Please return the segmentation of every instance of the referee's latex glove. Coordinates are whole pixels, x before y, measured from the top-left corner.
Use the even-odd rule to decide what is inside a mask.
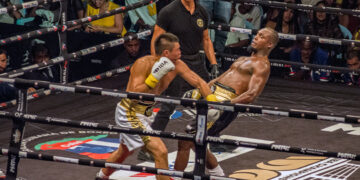
[[[211,64],[210,67],[211,65],[211,69],[210,78],[213,79],[214,79],[218,77],[220,72],[219,73],[219,68],[218,64]]]

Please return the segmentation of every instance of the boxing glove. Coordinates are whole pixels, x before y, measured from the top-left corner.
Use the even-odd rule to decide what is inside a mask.
[[[193,90],[189,90],[184,93],[183,98],[188,98],[195,99],[197,100],[201,98],[201,95],[199,89],[191,89]]]
[[[205,98],[208,102],[209,101],[217,102],[218,101],[215,95],[214,94],[210,94]]]
[[[167,74],[169,72],[175,69],[175,66],[171,60],[166,57],[162,57],[156,62],[155,62],[153,66],[150,74],[145,81],[145,82],[150,88],[154,88],[161,78]]]
[[[183,98],[188,98],[195,99],[197,100],[201,98],[201,94],[199,89],[191,89],[193,90],[186,91],[183,96]],[[216,96],[213,94],[209,94],[205,99],[208,101],[212,101],[216,102],[217,100]]]

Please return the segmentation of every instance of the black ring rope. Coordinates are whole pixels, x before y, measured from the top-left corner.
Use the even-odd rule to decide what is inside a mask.
[[[5,14],[9,12],[18,10],[22,9],[26,9],[39,6],[40,5],[45,4],[59,2],[64,0],[38,0],[36,1],[31,1],[19,4],[13,5],[12,5],[5,7],[0,8],[0,15],[3,14]]]
[[[101,80],[102,79],[111,77],[117,74],[121,74],[122,73],[130,70],[130,67],[132,64],[129,65],[121,67],[101,73],[100,74],[88,77],[69,83],[67,84],[72,85],[80,85],[86,83],[93,82],[97,80]],[[40,89],[33,93],[30,93],[27,98],[28,101],[52,94],[60,91],[54,91],[47,89]],[[0,104],[0,110],[3,109],[5,109],[13,106],[16,105],[16,99],[1,103]]]
[[[351,40],[347,39],[342,39],[326,38],[314,35],[302,34],[292,34],[278,33],[279,37],[279,39],[294,40],[292,41],[299,40],[309,40],[313,42],[322,43],[320,44],[340,45],[349,45],[353,47],[354,46],[360,46],[360,41]],[[258,30],[235,27],[230,26],[226,24],[215,23],[209,25],[209,29],[213,29],[230,32],[237,32],[250,35],[256,35],[256,34]]]
[[[346,14],[354,16],[360,16],[360,10],[352,9],[344,9],[332,7],[318,7],[306,4],[302,4],[288,3],[276,1],[260,0],[224,0],[226,1],[230,1],[235,3],[239,3],[256,4],[273,7],[275,8],[290,9],[302,10],[307,12],[310,11],[318,11],[336,14]]]
[[[233,104],[221,102],[210,102],[203,100],[198,100],[183,98],[178,98],[166,96],[157,96],[152,94],[140,93],[124,92],[120,92],[117,90],[111,90],[102,88],[86,86],[80,86],[66,85],[57,83],[53,83],[42,81],[28,80],[16,78],[17,79],[0,78],[0,83],[1,81],[13,84],[18,88],[37,87],[67,92],[76,93],[82,93],[96,95],[108,96],[141,100],[150,101],[163,102],[185,106],[193,107],[199,104],[207,105],[209,108],[213,108],[227,111],[252,113],[272,115],[289,117],[309,119],[318,120],[322,120],[338,122],[349,123],[360,123],[360,116],[348,115],[337,115],[333,113],[329,114],[313,111],[302,110],[296,109],[283,109],[278,107],[268,106],[253,105],[241,104]]]
[[[44,62],[24,67],[4,73],[0,74],[0,77],[6,77],[13,78],[18,77],[22,75],[26,72],[27,72],[48,67],[65,61],[65,59],[71,59],[91,54],[108,48],[113,47],[120,45],[129,40],[136,38],[140,38],[145,37],[151,35],[152,30],[147,30],[134,35],[130,35],[126,37],[110,41],[100,44],[84,49],[75,52],[69,53],[63,56],[59,56],[49,60],[48,62]]]
[[[98,123],[83,121],[76,121],[68,119],[61,118],[57,118],[45,116],[40,116],[32,114],[15,113],[4,111],[0,111],[0,117],[9,118],[18,118],[26,121],[27,122],[54,125],[70,127],[91,129],[108,131],[121,133],[134,134],[154,136],[158,137],[174,139],[186,140],[193,141],[196,135],[190,134],[171,132],[167,132],[151,130],[143,130],[128,128],[121,127],[108,124]],[[231,145],[234,146],[245,147],[272,151],[285,152],[300,154],[332,157],[351,160],[360,161],[360,155],[358,154],[338,152],[332,152],[330,151],[311,148],[296,147],[292,147],[287,145],[273,144],[255,143],[251,142],[220,138],[219,137],[207,136],[206,141],[210,143]]]
[[[117,14],[129,11],[155,2],[158,0],[144,0],[144,1],[132,4],[127,6],[123,6],[113,10],[105,12],[105,13],[87,17],[80,19],[68,21],[65,24],[67,25],[60,25],[47,28],[40,29],[28,32],[23,34],[17,35],[3,39],[0,39],[0,46],[6,45],[6,44],[24,40],[53,32],[60,31],[67,31],[68,28],[73,27],[80,24],[88,23],[92,21],[111,16]]]
[[[102,79],[111,77],[117,74],[119,74],[130,70],[130,67],[133,65],[132,64],[128,65],[118,68],[104,72],[97,75],[92,76],[75,81],[69,84],[80,85],[86,83],[93,82],[97,80],[101,80]]]
[[[39,160],[66,163],[81,165],[88,166],[105,168],[106,167],[112,168],[120,170],[130,171],[143,172],[160,175],[164,175],[168,176],[185,178],[189,179],[193,179],[195,175],[190,172],[186,172],[171,170],[162,169],[144,166],[110,163],[104,161],[98,160],[92,160],[81,158],[72,158],[60,156],[56,156],[47,154],[30,152],[11,150],[0,147],[0,155],[8,155],[11,151],[11,154],[16,155],[22,158],[32,159]],[[231,178],[216,176],[212,176],[206,175],[201,178],[208,180],[236,180],[236,178]]]
[[[344,67],[337,67],[324,65],[312,64],[305,64],[301,62],[294,62],[283,60],[269,59],[271,66],[276,67],[280,67],[289,68],[294,66],[295,67],[300,67],[300,69],[306,70],[315,69],[320,71],[321,72],[327,72],[340,73],[338,72],[347,73],[360,73],[360,69],[356,70],[354,70]],[[216,52],[215,55],[224,59],[222,60],[233,62],[237,60],[240,56],[239,55]],[[200,53],[204,54],[204,51],[200,51]]]
[[[33,93],[31,93],[27,96],[27,100],[37,99],[37,98],[49,95],[53,92],[51,90],[47,90],[41,89]],[[15,106],[17,104],[16,99],[15,99],[5,102],[0,103],[0,109],[4,109]]]

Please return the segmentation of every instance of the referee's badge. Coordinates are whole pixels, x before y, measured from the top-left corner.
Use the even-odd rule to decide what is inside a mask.
[[[197,20],[197,24],[201,29],[204,25],[204,21],[200,18],[198,19]]]

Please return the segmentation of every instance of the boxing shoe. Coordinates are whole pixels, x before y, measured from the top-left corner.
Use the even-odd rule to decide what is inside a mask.
[[[95,180],[112,180],[108,177],[110,176],[105,176],[101,177],[100,172],[97,172],[96,175]]]
[[[0,180],[5,179],[5,174],[0,168]]]

